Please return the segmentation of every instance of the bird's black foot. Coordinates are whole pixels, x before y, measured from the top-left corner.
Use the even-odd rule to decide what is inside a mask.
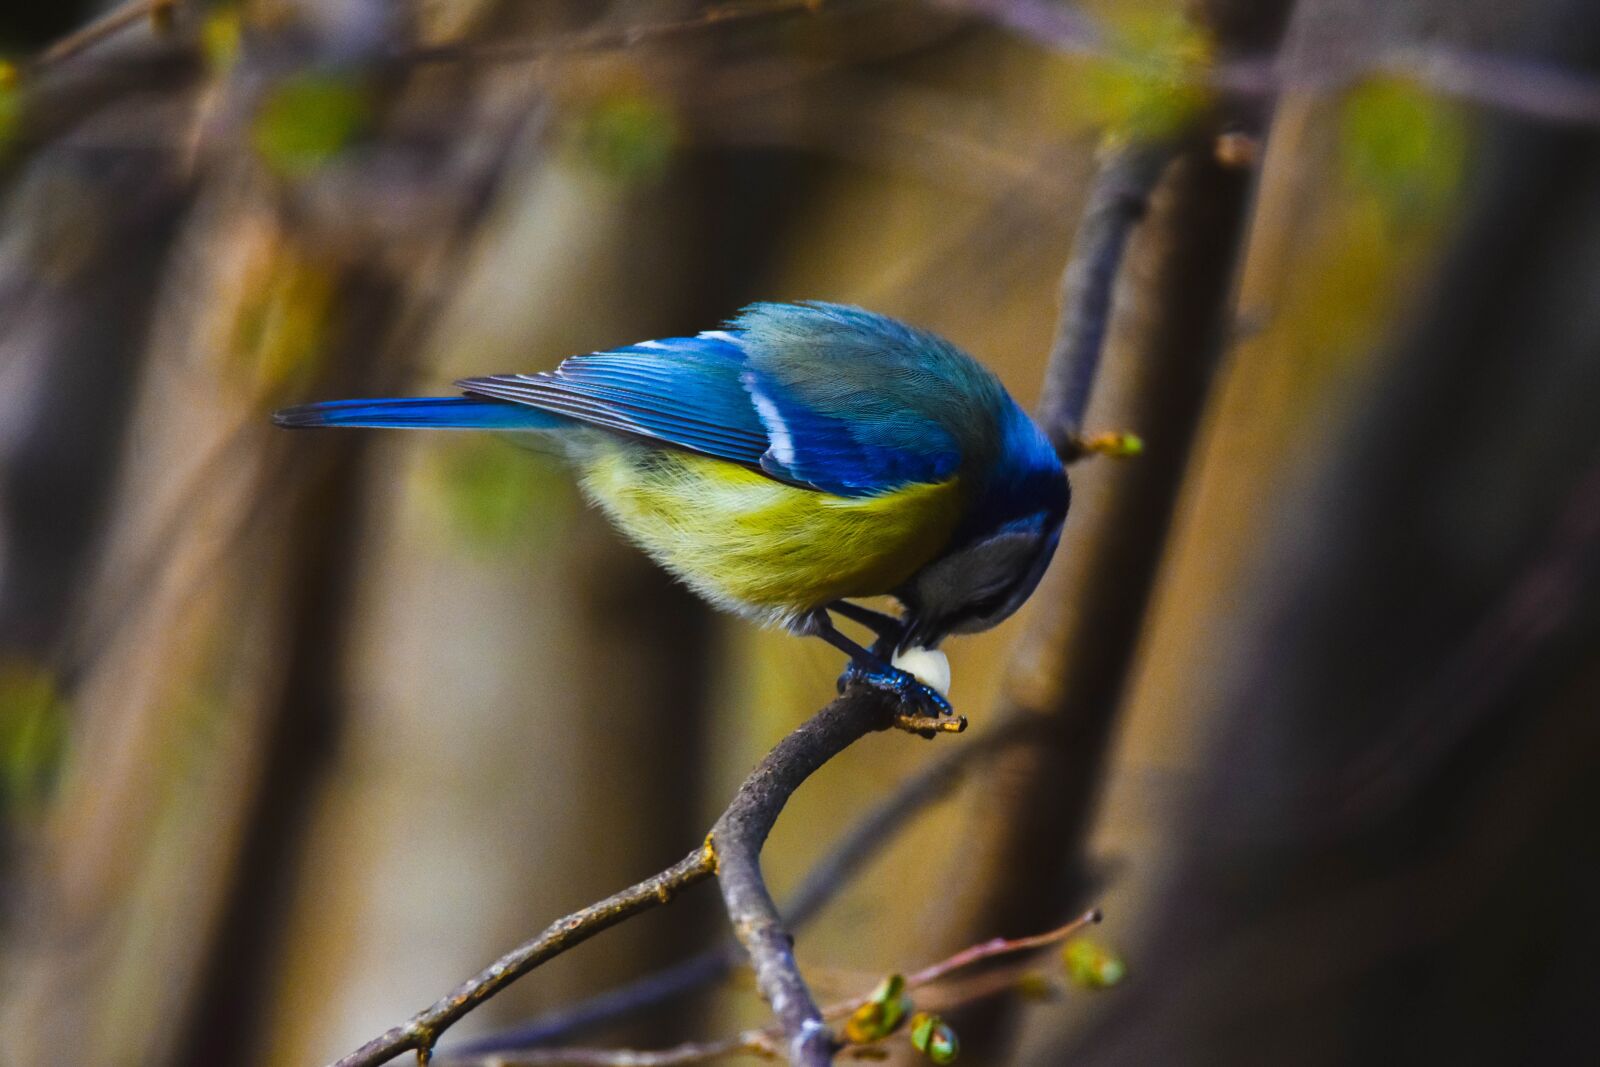
[[[951,703],[944,696],[903,669],[891,665],[852,660],[838,680],[838,688],[841,693],[851,685],[862,684],[893,695],[906,711],[912,714],[942,719],[956,719]]]
[[[960,732],[966,728],[966,720],[955,714],[949,701],[936,690],[890,662],[900,630],[898,620],[888,620],[894,623],[893,632],[881,635],[869,650],[838,633],[825,611],[819,611],[807,617],[800,632],[815,634],[850,656],[850,663],[837,682],[840,693],[853,685],[866,685],[892,696],[899,707],[893,723],[896,727],[930,738],[941,732]]]

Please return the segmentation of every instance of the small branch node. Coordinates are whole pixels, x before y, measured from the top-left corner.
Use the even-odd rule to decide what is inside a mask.
[[[1239,130],[1229,130],[1221,133],[1216,137],[1213,149],[1214,157],[1219,165],[1232,169],[1244,170],[1257,166],[1262,161],[1263,143],[1259,136]]]
[[[1104,431],[1086,435],[1073,435],[1068,438],[1064,449],[1058,449],[1058,454],[1063,453],[1063,461],[1070,463],[1092,456],[1104,456],[1115,459],[1133,458],[1142,454],[1145,446],[1141,436],[1127,431]]]

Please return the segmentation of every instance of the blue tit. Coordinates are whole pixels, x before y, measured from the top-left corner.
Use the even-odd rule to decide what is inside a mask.
[[[913,647],[935,648],[947,635],[987,630],[1012,614],[1035,589],[1056,548],[1071,495],[1063,467],[1049,440],[988,370],[946,340],[887,317],[842,304],[752,304],[722,329],[570,357],[552,371],[459,380],[463,396],[332,401],[279,410],[274,419],[285,427],[345,426],[503,431],[567,458],[589,500],[671,573],[717,607],[800,634],[820,636],[852,657],[846,675],[892,691],[911,704],[949,714],[943,698],[889,662],[895,654]],[[869,648],[839,632],[830,612],[864,625],[879,637]],[[899,618],[850,602],[886,594],[903,605]]]

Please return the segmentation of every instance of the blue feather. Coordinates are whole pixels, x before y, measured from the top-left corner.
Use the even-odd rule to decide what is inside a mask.
[[[984,630],[1008,616],[1034,591],[1056,547],[1071,495],[1052,443],[987,370],[940,337],[858,307],[812,303],[750,305],[722,330],[574,356],[548,372],[477,377],[460,381],[465,397],[338,401],[287,409],[274,416],[279,425],[408,427],[519,431],[522,442],[560,452],[575,465],[589,497],[670,570],[714,603],[811,633],[842,598],[890,594],[906,607],[902,625],[882,637],[932,647],[949,634]],[[908,676],[885,674],[879,679],[899,686]],[[854,656],[870,653],[838,638]]]
[[[526,406],[461,397],[428,397],[397,399],[361,399],[320,402],[284,409],[274,413],[273,420],[277,425],[287,427],[334,427],[417,428],[522,431],[553,430],[573,425],[570,421]]]
[[[913,483],[938,483],[951,477],[963,460],[962,449],[939,420],[957,400],[955,418],[977,424],[970,405],[988,403],[1000,387],[980,368],[977,381],[991,391],[956,397],[969,384],[971,362],[946,342],[885,317],[840,305],[762,305],[747,308],[728,330],[649,342],[567,359],[553,372],[473,378],[456,383],[470,394],[529,405],[622,433],[653,439],[749,466],[778,480],[844,496],[876,495]],[[839,356],[817,376],[818,354]]]
[[[735,336],[716,332],[689,338],[674,338],[568,358],[553,372],[465,379],[456,384],[469,393],[532,406],[623,433],[648,438],[754,467],[769,446],[768,437],[738,376],[746,357]]]
[[[769,429],[781,443],[777,423],[787,430],[789,450],[775,447],[762,464],[769,472],[847,495],[883,492],[910,483],[936,483],[951,477],[964,462],[979,458],[990,448],[983,439],[957,440],[957,432],[980,430],[989,424],[988,414],[1005,392],[994,377],[942,338],[856,307],[818,302],[802,304],[756,304],[746,308],[732,324],[744,337],[750,365],[744,378]]]
[[[724,330],[642,343],[566,359],[554,371],[469,378],[457,383],[469,396],[402,401],[346,401],[290,409],[276,417],[282,426],[403,426],[490,429],[547,429],[580,423],[729,460],[787,483],[848,497],[879,495],[908,485],[941,483],[969,465],[1003,481],[1028,481],[1030,472],[991,469],[994,462],[1020,457],[1031,466],[1034,459],[994,433],[1010,420],[993,417],[1016,407],[993,376],[948,342],[890,318],[842,304],[751,304]]]
[[[911,447],[880,445],[864,439],[857,426],[846,419],[807,405],[769,376],[751,368],[742,377],[772,442],[760,460],[760,468],[779,480],[801,483],[842,496],[871,495],[914,483],[938,483],[955,474],[961,457],[949,435],[935,424],[918,425],[908,439],[917,442]]]

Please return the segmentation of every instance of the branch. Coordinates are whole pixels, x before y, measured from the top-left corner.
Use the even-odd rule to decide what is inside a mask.
[[[1102,166],[1093,183],[1061,282],[1061,311],[1048,361],[1039,412],[1040,422],[1065,463],[1081,458],[1085,451],[1082,439],[1083,422],[1109,327],[1115,284],[1130,234],[1145,212],[1150,194],[1175,150],[1168,144],[1137,144],[1122,148]]]
[[[672,39],[712,27],[759,21],[782,16],[820,14],[826,0],[767,0],[740,4],[726,4],[710,7],[692,17],[675,21],[606,27],[594,30],[523,41],[455,41],[411,48],[396,58],[412,62],[512,62],[539,59],[550,55],[622,51],[643,44]]]
[[[1529,119],[1584,126],[1600,126],[1600,82],[1587,73],[1534,59],[1429,44],[1395,48],[1359,61],[1315,69],[1287,68],[1276,55],[1248,55],[1209,65],[1197,64],[1187,70],[1167,65],[1120,40],[1103,24],[1086,13],[1065,8],[1051,0],[934,0],[934,5],[980,18],[1060,54],[1091,56],[1169,79],[1178,79],[1239,98],[1269,100],[1287,91],[1333,92],[1370,77],[1398,77],[1445,97],[1463,100]]]
[[[688,1042],[665,1049],[647,1050],[600,1048],[572,1048],[519,1051],[505,1057],[495,1057],[485,1061],[495,1067],[677,1067],[681,1065],[696,1064],[739,1053],[745,1053],[771,1058],[771,1047],[755,1045],[747,1035],[743,1035],[711,1042]]]
[[[717,873],[734,931],[752,960],[759,986],[777,1016],[793,1062],[802,1065],[831,1063],[833,1042],[794,962],[791,944],[765,886],[759,867],[759,850],[791,794],[814,771],[862,736],[895,725],[894,703],[876,690],[855,686],[784,738],[750,773],[702,846],[672,867],[598,903],[558,920],[534,939],[513,950],[435,1004],[336,1062],[332,1067],[374,1067],[405,1051],[416,1051],[422,1064],[430,1060],[433,1046],[449,1027],[522,975],[605,929],[671,899],[681,890]]]
[[[554,922],[539,935],[505,955],[428,1008],[337,1061],[332,1067],[375,1067],[404,1052],[415,1050],[421,1064],[426,1064],[439,1037],[450,1026],[524,974],[600,932],[652,907],[669,902],[678,892],[715,874],[716,862],[709,841],[675,865],[623,891]]]
[[[811,869],[781,911],[791,932],[807,924],[894,838],[912,823],[915,816],[950,794],[966,780],[967,773],[982,760],[1035,736],[1045,722],[1037,715],[1012,712],[986,728],[970,742],[956,748],[902,781],[897,788],[860,818]],[[477,1058],[502,1049],[529,1050],[558,1043],[608,1023],[615,1022],[723,980],[746,959],[741,945],[730,941],[572,1006],[557,1009],[517,1027],[451,1048],[448,1059],[478,1062]]]
[[[865,734],[889,726],[890,703],[880,693],[857,687],[849,690],[780,742],[743,783],[731,804],[713,828],[710,837],[725,905],[736,935],[749,954],[758,987],[775,1014],[787,1059],[799,1067],[831,1064],[835,1042],[794,960],[791,938],[764,883],[759,864],[760,850],[789,796],[814,771]]]
[[[68,59],[142,21],[148,19],[159,29],[172,19],[178,0],[129,0],[77,30],[58,40],[43,51],[34,63],[36,67],[48,66]]]
[[[1095,907],[1054,930],[1039,934],[1009,939],[999,937],[971,946],[905,977],[905,989],[911,990],[932,984],[957,971],[990,959],[1050,946],[1062,942],[1088,926],[1102,922],[1102,913]],[[863,1001],[859,999],[851,1003],[849,1011],[859,1006]]]
[[[715,1041],[690,1042],[659,1050],[580,1048],[520,1051],[488,1061],[496,1067],[677,1067],[740,1053],[772,1059],[779,1034],[771,1027]],[[903,990],[909,992],[932,985],[956,973],[991,959],[1033,951],[1059,944],[1102,919],[1098,909],[1093,909],[1048,932],[1012,939],[996,938],[971,946],[903,977]],[[870,993],[833,1003],[819,1013],[826,1019],[847,1018],[873,998]],[[990,995],[1014,985],[1015,977],[1007,975],[1004,982],[973,987],[973,994],[952,1002],[952,1006]],[[862,1054],[881,1043],[882,1038],[866,1045],[848,1045],[841,1051],[860,1050]]]

